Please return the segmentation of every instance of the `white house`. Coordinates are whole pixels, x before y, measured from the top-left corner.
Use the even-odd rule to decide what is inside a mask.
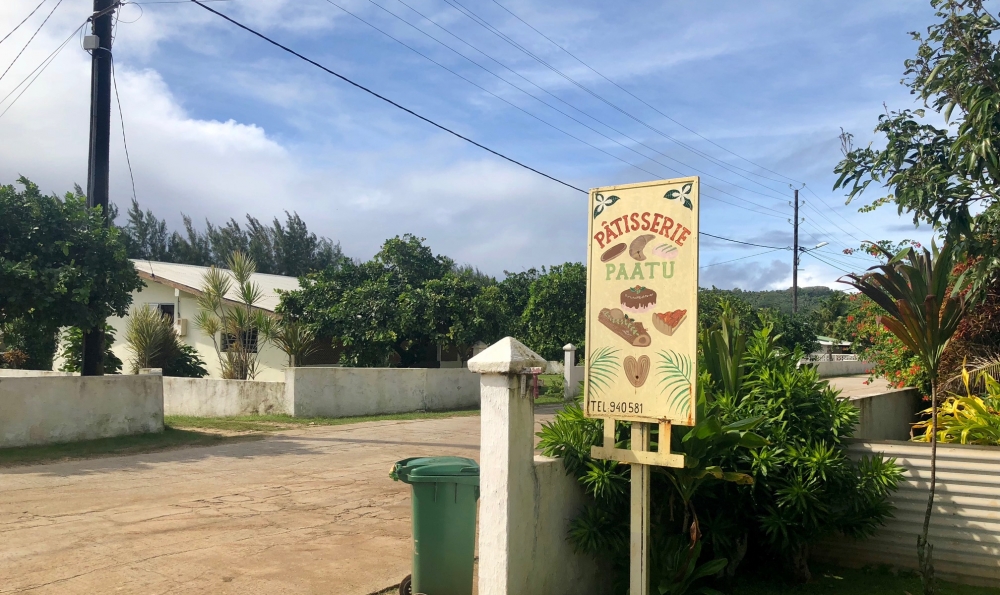
[[[137,271],[146,286],[133,294],[133,308],[147,304],[158,309],[171,318],[181,340],[195,348],[205,362],[211,377],[221,377],[219,360],[211,337],[205,335],[193,322],[199,310],[197,299],[201,292],[207,267],[132,259]],[[274,312],[280,300],[277,290],[299,290],[298,279],[281,275],[254,274],[251,280],[260,287],[263,295],[257,306],[264,311]],[[259,360],[259,371],[255,380],[274,381],[283,381],[288,357],[273,344],[260,345]],[[114,317],[107,320],[114,327],[116,340],[112,348],[115,353],[127,366],[131,355],[124,342],[126,319]],[[235,299],[235,287],[227,294]]]

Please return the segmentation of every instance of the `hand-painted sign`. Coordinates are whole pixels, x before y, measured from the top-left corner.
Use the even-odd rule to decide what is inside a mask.
[[[593,189],[590,193],[585,375],[585,410],[588,417],[693,425],[695,421],[695,398],[697,328],[699,178],[695,177]]]

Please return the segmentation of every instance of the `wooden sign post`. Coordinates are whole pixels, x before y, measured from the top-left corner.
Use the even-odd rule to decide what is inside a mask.
[[[585,415],[604,419],[604,445],[592,447],[592,457],[631,464],[630,595],[649,595],[650,466],[684,467],[684,456],[670,452],[671,426],[696,424],[698,244],[699,179],[695,177],[593,189],[590,193],[585,375]],[[615,420],[631,422],[631,449],[616,448]],[[650,451],[651,424],[659,425],[658,451]]]

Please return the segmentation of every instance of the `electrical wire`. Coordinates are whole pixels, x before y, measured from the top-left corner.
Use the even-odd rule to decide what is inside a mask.
[[[5,70],[0,76],[0,82],[11,69],[23,53],[41,30],[55,11],[61,4],[64,0],[59,0],[40,25],[25,44]]]
[[[769,248],[775,250],[790,250],[790,247],[778,247],[765,245],[737,240],[715,235],[705,232],[700,232],[700,234],[717,239],[723,240],[735,243],[751,246],[765,248]]]
[[[537,33],[595,74],[644,105],[670,121],[720,149],[754,166],[770,173],[774,174],[794,183],[801,183],[794,179],[767,168],[713,141],[663,112],[609,78],[585,62],[560,44],[555,41],[496,0],[490,0],[495,4],[519,21]],[[754,175],[777,182],[784,183],[784,182],[743,168],[733,165],[733,167]]]
[[[560,184],[583,193],[587,193],[587,191],[559,179],[518,161],[456,132],[356,82],[314,61],[222,13],[215,10],[201,3],[201,0],[189,0],[193,3],[238,27],[298,58],[395,107],[456,137],[480,148],[505,160]]]
[[[386,8],[373,0],[368,0],[371,4],[499,80],[600,136],[647,160],[652,161],[681,176],[689,175],[643,153],[603,133],[575,117],[502,77]],[[691,167],[683,162],[633,137],[569,103],[550,92],[437,23],[402,0],[396,0],[401,4],[472,49],[564,105],[624,138],[684,167]],[[362,18],[330,0],[325,0],[343,11],[452,73],[467,81],[469,80],[444,66]],[[703,182],[705,187],[748,203],[762,209],[770,210],[776,213],[781,212]],[[738,188],[770,198],[774,197],[734,184]],[[692,170],[720,180],[725,183],[732,183],[692,167]]]
[[[805,188],[815,197],[823,203],[826,208],[835,214],[848,224],[853,227],[863,235],[867,236],[871,235],[841,214],[826,201],[822,198],[808,186],[804,185]],[[844,232],[846,233],[856,240],[860,242],[862,241],[848,232]]]
[[[328,3],[371,28],[464,81],[541,123],[593,149],[634,168],[656,177],[661,177],[662,175],[617,156],[547,121],[489,90],[422,52],[332,0],[324,0]],[[660,161],[652,158],[604,134],[583,122],[541,100],[492,72],[484,69],[495,77],[555,110],[599,135],[644,159],[648,159],[679,175],[685,174]],[[712,196],[705,195],[710,198],[763,215],[768,215]],[[773,210],[763,205],[732,195],[736,198],[763,209]],[[398,19],[402,19],[390,11],[386,11]],[[784,217],[784,215],[770,215],[776,217]],[[403,22],[413,27],[413,25],[403,20]],[[630,140],[636,141],[623,134]],[[481,68],[477,63],[471,62]],[[375,6],[382,7],[372,2]]]
[[[0,40],[0,44],[1,44],[12,35],[40,9],[48,0],[42,0],[26,17],[7,34]]]
[[[483,18],[466,7],[456,0],[442,0],[446,3],[504,41],[586,93],[653,132],[725,169],[749,181],[773,192],[772,188],[732,170],[730,166],[686,144],[654,127],[593,91],[536,55],[506,35]],[[763,195],[762,193],[743,187],[678,161],[690,169],[706,176],[721,180],[747,191]]]
[[[133,200],[137,202],[135,183],[127,142],[122,108],[117,85],[114,55],[109,52],[111,56],[111,66],[113,86],[115,93],[116,101],[119,113],[122,132],[122,136],[126,159],[130,177],[133,195]]]
[[[3,111],[0,115],[1,119],[41,75],[79,31],[86,25],[88,21],[86,21],[80,25],[40,64],[19,83],[5,96],[0,101],[0,105],[7,101],[19,88],[27,82],[28,83]]]
[[[750,255],[737,258],[729,260],[718,262],[700,266],[699,269],[703,269],[711,267],[734,262],[768,254],[780,250],[789,250],[789,248],[775,248],[775,249],[757,253]]]
[[[188,0],[193,3],[251,34],[292,55],[393,106],[431,125],[503,159],[564,186],[585,194],[590,193],[580,188],[518,161],[494,150],[454,131],[350,79],[305,56],[226,15],[202,4],[202,0]],[[753,244],[702,232],[703,235],[732,242],[753,245]],[[779,249],[785,248],[776,248],[768,246],[768,248]]]
[[[817,256],[810,251],[803,252],[820,262],[835,269],[848,274],[852,272],[851,270],[845,269],[840,266],[831,263]]]

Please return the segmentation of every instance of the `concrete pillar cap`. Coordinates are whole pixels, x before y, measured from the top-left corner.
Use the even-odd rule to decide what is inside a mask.
[[[547,362],[539,355],[517,340],[511,337],[505,337],[478,354],[468,361],[468,369],[479,374],[515,374],[526,373],[531,367],[544,367]]]
[[[565,352],[566,351],[576,350],[576,347],[571,343],[567,343],[563,348]]]

